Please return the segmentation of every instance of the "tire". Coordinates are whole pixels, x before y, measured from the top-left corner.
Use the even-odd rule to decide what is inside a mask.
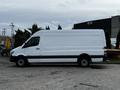
[[[19,67],[24,67],[28,65],[27,59],[26,61],[24,58],[18,58],[18,60],[16,62],[16,66]]]
[[[87,56],[80,56],[82,57],[78,58],[78,64],[82,67],[88,67],[90,64],[90,58]]]
[[[1,51],[1,56],[5,56],[4,55]]]

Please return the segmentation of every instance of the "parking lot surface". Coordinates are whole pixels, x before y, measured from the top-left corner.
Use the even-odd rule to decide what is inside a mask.
[[[82,68],[76,65],[32,65],[28,67],[20,68],[16,67],[14,63],[9,62],[9,58],[7,57],[0,57],[0,90],[120,90],[120,64],[103,64],[91,65],[91,67],[86,68]]]

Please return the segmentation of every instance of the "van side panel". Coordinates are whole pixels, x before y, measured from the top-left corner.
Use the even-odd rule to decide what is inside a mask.
[[[53,33],[49,33],[51,34],[47,33],[43,34],[43,36],[41,36],[41,42],[40,44],[42,55],[75,55],[73,54],[78,55],[82,54],[80,53],[85,53],[85,52],[92,55],[92,54],[96,54],[99,55],[104,53],[103,49],[104,47],[104,41],[103,36],[101,32],[91,32],[89,31],[88,33],[84,31],[85,32],[65,32]]]

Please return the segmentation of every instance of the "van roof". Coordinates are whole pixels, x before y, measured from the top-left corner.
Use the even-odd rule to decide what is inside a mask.
[[[72,29],[74,30],[70,29],[72,30],[41,30],[35,33],[36,34],[44,33],[49,32],[47,33],[51,32],[55,33],[60,32],[86,32],[84,31],[88,32],[92,32],[90,31],[94,32],[98,32],[96,33],[101,32],[105,31],[102,29]]]

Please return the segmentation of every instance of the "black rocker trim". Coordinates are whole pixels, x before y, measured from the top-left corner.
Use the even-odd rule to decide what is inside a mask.
[[[77,55],[48,55],[44,56],[23,56],[27,59],[51,59],[64,58],[79,58],[81,56]],[[104,55],[92,55],[89,57],[94,58],[104,58]],[[10,59],[11,62],[14,62],[17,58],[17,56],[11,56]]]

